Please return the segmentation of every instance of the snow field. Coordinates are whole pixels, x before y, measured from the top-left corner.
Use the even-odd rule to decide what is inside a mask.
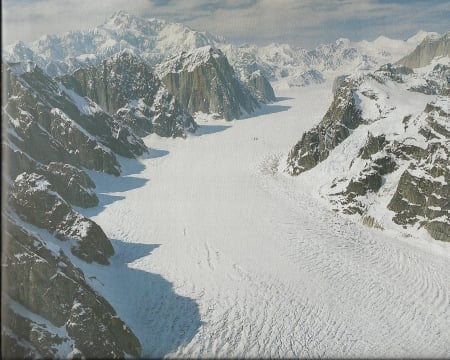
[[[162,139],[152,134],[144,140],[152,150],[138,161],[122,160],[124,175],[119,178],[90,172],[96,183],[100,204],[98,208],[81,211],[99,224],[113,241],[116,252],[111,266],[84,266],[87,277],[92,276],[91,284],[110,301],[122,319],[130,325],[142,342],[143,356],[204,357],[301,357],[320,356],[343,357],[444,356],[450,354],[450,247],[427,238],[403,238],[399,232],[370,229],[332,212],[315,191],[324,181],[318,172],[291,177],[283,172],[286,155],[303,133],[321,119],[331,101],[331,83],[279,90],[279,101],[262,109],[257,116],[231,122],[215,121],[202,117],[198,133],[185,139]]]

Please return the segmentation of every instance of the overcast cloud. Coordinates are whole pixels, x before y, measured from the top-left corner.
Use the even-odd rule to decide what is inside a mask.
[[[88,0],[3,0],[2,5],[2,27],[3,45],[17,40],[32,41],[45,34],[56,34],[71,30],[88,29],[102,23],[116,11],[121,10],[144,17],[157,17],[172,21],[181,22],[195,29],[208,31],[225,36],[228,40],[236,43],[253,42],[264,44],[272,42],[285,42],[310,48],[320,43],[333,41],[343,36],[354,40],[368,39],[372,40],[381,35],[397,38],[407,38],[420,30],[433,31],[442,33],[450,30],[450,1],[446,0],[234,0],[106,0],[102,1]]]

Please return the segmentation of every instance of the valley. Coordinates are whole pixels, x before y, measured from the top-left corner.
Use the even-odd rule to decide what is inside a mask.
[[[308,50],[292,43],[231,43],[223,37],[179,23],[117,11],[96,27],[43,36],[29,44],[19,40],[2,49],[2,117],[3,121],[2,160],[2,358],[395,358],[445,358],[450,352],[450,32],[405,31],[402,41],[381,35],[357,42],[343,37]]]
[[[446,275],[450,270],[450,246],[425,238],[402,237],[400,233],[368,228],[330,210],[326,202],[313,191],[321,180],[305,176],[291,177],[283,171],[287,153],[300,134],[320,120],[331,100],[331,83],[278,91],[279,101],[265,107],[255,117],[227,122],[196,118],[200,128],[186,139],[162,139],[153,134],[144,139],[151,151],[138,160],[121,160],[126,173],[119,179],[99,173],[89,173],[97,185],[96,192],[100,200],[99,208],[84,209],[83,213],[97,222],[114,242],[116,253],[109,268],[103,269],[97,265],[84,267],[86,275],[97,276],[91,285],[109,299],[121,318],[129,324],[142,343],[144,356],[189,356],[200,357],[223,356],[305,357],[332,356],[441,356],[449,352],[448,337],[450,286]],[[145,283],[133,276],[135,272],[156,274],[171,282],[174,295],[169,297],[152,282]],[[130,190],[126,184],[138,185]]]

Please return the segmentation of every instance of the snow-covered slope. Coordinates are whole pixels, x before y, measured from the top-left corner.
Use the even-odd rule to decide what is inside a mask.
[[[353,42],[347,39],[339,39],[334,43],[320,45],[314,49],[308,50],[286,44],[271,44],[266,46],[246,45],[239,46],[223,45],[222,49],[229,59],[231,64],[243,75],[255,70],[260,69],[266,77],[273,81],[283,79],[284,81],[278,85],[301,86],[321,82],[323,78],[333,79],[336,75],[357,71],[365,71],[374,70],[382,64],[396,61],[413,50],[427,33],[420,33],[406,41],[390,39],[386,37],[380,37],[371,42],[367,41]],[[305,74],[310,74],[305,81]]]
[[[450,241],[449,193],[450,169],[448,165],[450,143],[449,120],[450,116],[449,81],[450,74],[449,57],[435,59],[428,67],[414,70],[404,67],[387,65],[372,74],[351,76],[344,80],[336,91],[333,102],[321,123],[304,134],[292,150],[288,159],[288,171],[294,176],[311,170],[313,177],[319,178],[317,190],[332,203],[335,210],[360,216],[364,223],[381,228],[388,228],[399,224],[410,233],[424,228],[436,239]]]
[[[277,93],[283,100],[265,107],[253,117],[233,122],[197,120],[200,126],[197,133],[184,140],[164,139],[151,135],[144,140],[156,149],[137,161],[123,161],[122,167],[129,170],[124,178],[115,179],[107,175],[92,175],[97,184],[96,192],[100,200],[99,208],[82,211],[99,223],[111,238],[117,239],[113,265],[106,270],[93,265],[85,272],[101,281],[95,288],[111,301],[120,316],[129,323],[143,344],[143,356],[206,357],[333,357],[444,357],[449,352],[450,288],[447,276],[450,270],[450,249],[446,243],[435,241],[426,232],[414,233],[407,239],[398,228],[382,231],[358,224],[328,209],[329,205],[313,192],[322,175],[292,177],[282,171],[284,158],[300,134],[319,122],[332,98],[331,82],[304,88],[289,88]],[[148,277],[148,273],[156,273],[174,284],[169,293],[162,286],[155,290],[156,280]],[[129,183],[140,183],[130,188]]]
[[[309,70],[320,72],[323,77],[334,77],[336,71],[344,73],[357,68],[361,70],[373,70],[384,63],[396,61],[410,52],[422,41],[426,33],[421,32],[405,41],[381,37],[373,41],[353,42],[347,39],[339,39],[334,43],[321,45],[314,49],[308,50],[286,44],[272,44],[264,46],[249,44],[238,46],[229,43],[223,38],[209,33],[194,30],[184,25],[156,19],[145,19],[119,11],[101,25],[89,31],[75,31],[60,35],[48,35],[28,45],[21,41],[4,48],[3,57],[9,61],[32,60],[52,75],[71,73],[78,68],[99,63],[104,58],[126,49],[140,56],[153,66],[184,51],[188,51],[205,46],[213,46],[222,50],[242,80],[255,71],[260,69],[264,76],[272,80],[284,78],[297,78]],[[287,85],[298,85],[298,82],[288,80]],[[301,81],[301,85],[307,84]]]

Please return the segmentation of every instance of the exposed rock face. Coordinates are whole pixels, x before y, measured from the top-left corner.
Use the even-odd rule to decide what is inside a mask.
[[[268,103],[276,101],[276,97],[272,87],[269,81],[262,74],[259,69],[248,76],[247,81],[246,79],[246,84],[248,88],[254,97],[259,101],[263,103]]]
[[[398,61],[398,64],[404,65],[411,68],[418,68],[423,67],[430,64],[432,59],[441,56],[450,56],[450,32],[449,32],[440,37],[436,36],[430,36],[425,38],[416,48],[412,53],[404,57]]]
[[[169,60],[158,67],[158,74],[171,93],[175,95],[178,101],[192,113],[201,112],[218,114],[227,120],[237,119],[246,113],[252,113],[260,105],[250,92],[237,78],[227,59],[220,50],[208,46],[184,53]]]
[[[86,98],[82,98],[47,76],[37,66],[29,65],[30,69],[24,69],[22,63],[11,66],[2,65],[2,71],[8,93],[4,101],[4,118],[8,121],[9,137],[14,146],[29,154],[33,154],[34,159],[45,164],[52,162],[62,162],[119,175],[120,167],[113,151],[125,157],[133,157],[141,154],[147,150],[141,139],[134,135],[129,128],[100,109],[97,105]]]
[[[98,199],[96,195],[92,190],[95,186],[95,184],[86,174],[86,173],[71,165],[57,162],[52,162],[47,165],[47,170],[44,174],[55,189],[68,203],[85,208],[98,205]]]
[[[13,209],[19,214],[21,218],[31,224],[41,228],[47,229],[59,239],[64,240],[69,240],[72,244],[71,249],[72,253],[81,259],[90,262],[95,261],[101,264],[109,264],[108,259],[114,252],[113,247],[102,230],[97,224],[74,211],[54,190],[51,185],[44,176],[33,173],[22,173],[15,180],[10,190],[8,202]]]
[[[30,357],[59,358],[71,355],[93,358],[124,358],[126,354],[138,357],[141,351],[140,343],[128,327],[118,317],[111,305],[88,285],[81,270],[73,265],[67,256],[54,245],[50,248],[38,235],[30,232],[8,214],[4,220],[5,229],[2,250],[2,289],[6,289],[7,294],[2,294],[2,358]]]
[[[30,173],[33,172],[45,176],[60,195],[70,204],[86,208],[98,205],[99,201],[93,189],[96,185],[85,172],[71,165],[58,162],[51,162],[47,165],[38,162],[21,150],[11,148],[11,143],[7,144],[3,144],[2,150],[5,155],[4,171],[8,174],[11,179],[15,179],[20,174],[24,172]]]
[[[380,79],[386,79],[388,78],[396,82],[406,83],[410,84],[408,88],[412,91],[418,92],[429,95],[450,94],[450,62],[442,63],[437,62],[434,65],[432,60],[429,66],[433,67],[427,71],[415,72],[411,68],[401,65],[396,65],[388,64],[383,66],[373,74]]]
[[[436,103],[428,104],[421,118],[421,126],[419,130],[420,134],[429,140],[427,148],[413,154],[413,160],[401,176],[395,193],[388,205],[389,209],[397,212],[392,220],[401,225],[405,225],[418,223],[426,228],[430,235],[439,240],[450,241],[450,170],[449,166],[450,152],[450,131],[448,121],[450,119],[449,98],[440,98]]]
[[[142,136],[152,133],[156,133],[161,136],[170,137],[185,136],[186,131],[194,132],[197,126],[193,119],[168,91],[162,83],[152,72],[149,66],[132,54],[124,51],[108,59],[104,60],[97,66],[84,69],[79,69],[70,76],[68,75],[61,78],[66,87],[71,89],[81,96],[86,96],[96,102],[106,111],[113,114],[115,118],[124,122],[138,134]]]
[[[297,175],[307,170],[312,168],[320,162],[326,159],[332,150],[350,135],[351,131],[360,125],[362,120],[359,108],[355,104],[354,89],[356,82],[348,79],[342,82],[340,87],[336,92],[333,102],[321,122],[315,127],[303,134],[302,138],[293,148],[289,154],[288,159],[288,172],[292,175]]]
[[[450,169],[449,165],[450,134],[449,121],[450,117],[449,98],[444,90],[444,85],[438,81],[446,65],[441,63],[432,63],[426,68],[415,70],[402,66],[386,65],[373,74],[339,79],[336,84],[333,103],[322,121],[316,126],[305,133],[289,154],[287,171],[295,176],[323,162],[312,176],[322,176],[325,180],[320,186],[322,195],[329,200],[335,210],[357,217],[366,225],[382,229],[393,224],[386,217],[406,230],[425,228],[434,239],[450,241]],[[417,91],[415,87],[420,81],[430,91]]]
[[[82,270],[73,265],[71,257],[107,266],[114,251],[111,243],[97,223],[74,211],[70,204],[83,207],[97,206],[98,199],[93,190],[95,183],[80,167],[103,171],[116,175],[121,173],[115,153],[130,157],[141,154],[146,148],[141,139],[119,120],[113,118],[88,98],[83,98],[47,76],[33,64],[3,65],[2,70],[6,92],[2,98],[2,113],[6,127],[2,145],[3,158],[2,175],[7,187],[7,206],[2,213],[2,358],[64,358],[68,357],[121,358],[128,356],[140,356],[141,349],[138,339],[117,315],[109,303],[95,292],[86,282]],[[31,230],[34,226],[43,230]],[[33,231],[41,233],[45,240]]]

